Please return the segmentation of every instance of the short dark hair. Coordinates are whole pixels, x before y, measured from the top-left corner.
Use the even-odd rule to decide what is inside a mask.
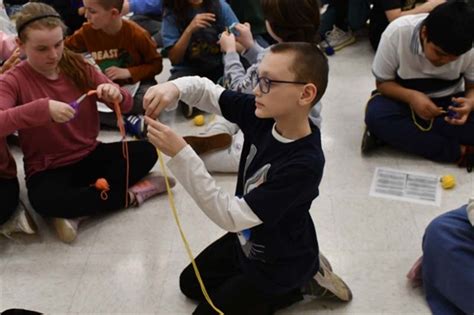
[[[271,47],[270,51],[273,53],[289,53],[293,54],[293,62],[289,69],[294,73],[296,81],[312,83],[316,85],[318,92],[313,104],[314,105],[321,99],[325,92],[328,84],[328,79],[329,67],[327,58],[317,45],[312,43],[298,42],[286,42],[277,44]]]
[[[125,0],[99,0],[98,2],[100,6],[101,6],[105,9],[108,10],[115,8],[116,9],[120,12],[122,12],[124,1]]]
[[[464,1],[460,0],[456,0],[441,4],[432,11],[425,20],[423,24],[426,28],[427,41],[432,43],[441,48],[445,52],[457,56],[461,55],[472,49],[474,38],[474,10]]]
[[[274,33],[285,42],[293,41],[294,42],[314,42],[318,43],[320,40],[319,30],[320,24],[320,8],[318,0],[261,0],[261,3],[265,18],[270,25]]]

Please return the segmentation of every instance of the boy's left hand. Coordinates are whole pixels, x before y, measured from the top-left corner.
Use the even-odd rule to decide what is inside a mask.
[[[123,97],[118,87],[112,84],[108,83],[104,83],[99,85],[96,90],[98,98],[108,103],[114,103],[116,102],[121,103],[123,99]]]
[[[127,79],[131,78],[131,74],[129,70],[125,68],[121,68],[114,66],[112,66],[104,70],[105,75],[111,80],[113,81],[121,79]]]
[[[149,117],[145,117],[145,123],[149,126],[147,127],[148,133],[147,131],[148,140],[158,149],[168,156],[173,157],[183,149],[187,144],[185,140],[180,136],[175,133],[170,127],[152,119]]]
[[[465,124],[469,115],[474,108],[474,100],[473,100],[469,98],[460,97],[458,98],[453,98],[452,101],[457,103],[459,105],[455,106],[451,106],[447,109],[449,109],[457,113],[457,117],[455,117],[451,118],[447,116],[445,117],[445,121],[453,125],[461,125]]]

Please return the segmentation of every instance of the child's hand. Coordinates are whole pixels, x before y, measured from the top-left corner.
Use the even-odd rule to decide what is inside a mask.
[[[245,49],[247,49],[251,48],[254,44],[254,40],[251,32],[251,28],[250,24],[246,22],[246,23],[242,24],[240,23],[235,26],[235,29],[241,34],[235,38],[237,42],[241,44]]]
[[[175,103],[178,99],[180,94],[178,89],[175,84],[171,82],[167,82],[162,84],[158,84],[148,89],[143,99],[143,106],[145,110],[145,115],[155,119],[157,118],[162,110],[168,106]]]
[[[158,149],[168,156],[173,157],[184,148],[187,144],[185,140],[180,136],[175,133],[171,128],[159,122],[154,120],[149,117],[145,117],[145,123],[149,126],[147,127],[148,133],[147,131],[148,140]]]
[[[74,118],[76,111],[69,104],[62,102],[53,100],[49,100],[49,109],[50,115],[53,121],[59,123],[64,123],[69,121],[73,118]]]
[[[111,80],[113,81],[121,79],[127,79],[131,78],[131,74],[129,70],[124,68],[120,68],[115,66],[112,66],[104,70],[105,75]]]
[[[216,19],[215,14],[211,13],[199,13],[201,14],[196,14],[193,19],[189,24],[187,28],[186,28],[191,34],[198,30],[203,28],[210,27],[212,22],[215,22]]]
[[[235,37],[233,34],[226,31],[224,31],[221,35],[220,40],[217,42],[220,44],[221,50],[222,51],[226,53],[231,52],[235,52],[236,50],[236,44]]]
[[[19,48],[16,48],[12,54],[4,63],[0,70],[0,73],[4,73],[12,68],[16,65],[21,61],[20,56],[20,52]]]
[[[420,92],[416,92],[413,96],[410,105],[417,115],[423,119],[429,120],[438,116],[442,114],[443,110],[431,101],[431,99],[425,94]]]
[[[121,103],[123,99],[123,97],[118,87],[112,84],[108,83],[104,83],[99,85],[96,90],[98,98],[108,103],[114,103],[116,102]]]
[[[459,105],[455,106],[451,106],[447,109],[454,111],[458,114],[454,117],[450,117],[446,116],[445,121],[453,125],[462,125],[466,122],[469,115],[474,108],[474,102],[472,99],[461,97],[457,98],[453,98],[452,101],[457,103]]]

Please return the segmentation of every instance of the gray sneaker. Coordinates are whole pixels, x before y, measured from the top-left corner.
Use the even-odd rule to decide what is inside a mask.
[[[325,36],[325,37],[327,44],[323,41],[320,45],[325,49],[324,45],[328,46],[331,46],[335,51],[339,50],[349,45],[353,44],[356,40],[351,30],[345,31],[342,30],[335,26],[334,26],[332,30],[327,32]]]
[[[328,266],[329,263],[326,259],[327,264],[322,262],[320,257],[320,261],[321,261],[319,270],[313,278],[302,290],[303,294],[309,295],[316,298],[334,298],[344,302],[348,302],[352,300],[352,293],[350,289],[346,283],[338,276],[330,270]]]
[[[10,219],[1,226],[0,227],[0,233],[6,237],[10,239],[12,234],[16,233],[35,234],[37,230],[36,224],[31,217],[23,203],[20,201],[17,209]]]
[[[59,239],[63,242],[66,243],[72,243],[77,237],[78,226],[80,221],[79,219],[54,218],[52,218],[52,224],[54,227]]]

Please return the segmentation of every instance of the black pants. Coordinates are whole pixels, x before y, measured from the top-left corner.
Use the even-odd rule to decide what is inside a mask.
[[[90,154],[82,160],[74,164],[37,173],[30,177],[26,182],[30,201],[35,210],[40,214],[46,216],[66,218],[73,218],[92,215],[120,209],[126,206],[126,163],[122,153],[122,142],[102,143]],[[129,186],[133,185],[145,176],[157,161],[157,153],[155,147],[148,142],[142,141],[129,141],[128,145],[129,151]],[[98,178],[105,178],[111,187],[107,193],[108,197],[105,201],[101,197],[101,192],[92,186]]]
[[[197,256],[195,260],[206,288],[215,306],[228,315],[239,315],[243,314],[250,315],[261,315],[272,314],[277,310],[288,306],[303,299],[302,295],[299,289],[291,291],[284,295],[278,296],[269,296],[260,291],[242,271],[238,259],[236,234],[228,233],[210,245]],[[193,314],[217,314],[205,300],[191,264],[184,269],[180,276],[180,290],[189,298],[200,301]]]
[[[19,201],[19,184],[17,178],[10,179],[6,179],[0,178],[0,199],[3,205],[0,209],[0,225],[4,223],[9,219],[16,209],[18,205]]]

